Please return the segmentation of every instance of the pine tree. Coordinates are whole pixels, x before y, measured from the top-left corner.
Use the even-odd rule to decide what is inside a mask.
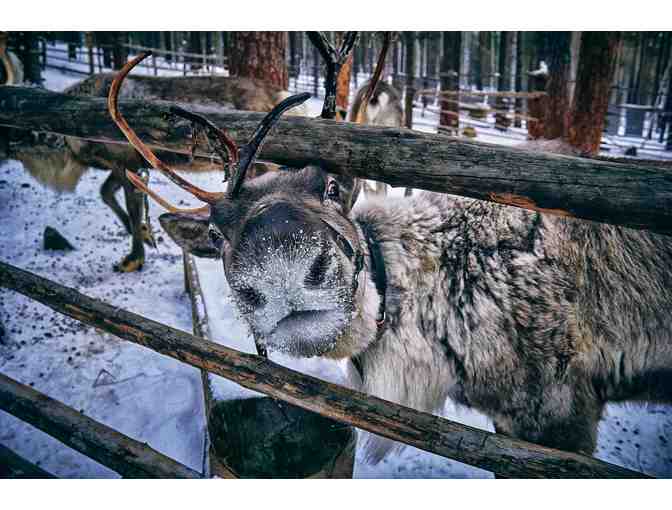
[[[288,89],[289,81],[286,59],[287,43],[288,37],[286,32],[250,31],[252,32],[232,32],[229,60],[229,70],[231,75],[243,77],[255,78],[277,86],[282,89]]]
[[[622,49],[622,32],[583,32],[582,37],[579,63],[575,90],[571,112],[567,139],[569,143],[588,155],[594,155],[599,152],[602,134],[604,128],[612,81],[618,60],[619,53]]]
[[[452,31],[443,33],[443,57],[441,63],[441,92],[454,91],[459,91],[459,86],[460,66],[462,54],[461,47],[461,32]],[[459,131],[459,94],[442,94],[440,104],[441,114],[440,112],[439,131],[448,134],[457,135]]]

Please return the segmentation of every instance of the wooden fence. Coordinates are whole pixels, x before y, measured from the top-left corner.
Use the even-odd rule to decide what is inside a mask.
[[[192,53],[184,51],[154,48],[133,44],[119,45],[131,54],[135,54],[145,51],[151,51],[154,55],[145,62],[140,63],[138,67],[145,70],[148,74],[158,75],[160,71],[167,71],[184,76],[197,73],[214,75],[225,73],[227,57],[216,53]],[[66,48],[42,41],[40,56],[42,67],[83,75],[90,75],[112,70],[104,62],[106,51],[113,51],[116,46],[109,44],[95,44],[92,39],[87,37],[85,45]],[[66,44],[59,41],[58,44]]]
[[[371,396],[288,369],[260,356],[244,353],[172,328],[81,294],[77,291],[0,261],[0,286],[18,292],[76,320],[224,378],[306,410],[430,452],[491,471],[501,477],[550,478],[645,478],[645,475],[583,455],[553,449],[467,426]],[[197,477],[196,473],[145,446],[141,448],[132,440],[35,391],[0,375],[0,407],[119,472],[135,476]]]

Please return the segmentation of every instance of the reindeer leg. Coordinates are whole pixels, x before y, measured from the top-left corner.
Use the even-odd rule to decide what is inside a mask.
[[[570,396],[557,407],[549,407],[548,402],[541,403],[537,412],[532,415],[518,413],[514,416],[509,416],[502,419],[495,420],[495,430],[500,433],[553,448],[588,455],[592,455],[596,447],[598,422],[601,418],[604,406],[604,402],[598,400],[596,396],[589,391],[585,391],[578,386],[571,390]]]
[[[123,209],[116,199],[115,193],[121,188],[124,178],[123,173],[117,170],[112,170],[101,187],[100,193],[103,201],[115,214],[125,228],[128,234],[132,234],[130,220],[128,215]]]
[[[143,210],[143,194],[135,189],[133,185],[128,179],[124,178],[123,186],[127,209],[130,219],[132,239],[132,246],[131,253],[122,259],[122,261],[114,266],[114,270],[118,272],[130,272],[142,269],[145,257],[144,246],[144,232],[146,229],[142,222]]]

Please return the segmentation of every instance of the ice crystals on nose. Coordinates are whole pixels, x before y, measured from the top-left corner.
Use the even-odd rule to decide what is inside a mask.
[[[349,319],[351,307],[350,287],[342,265],[344,261],[338,254],[334,246],[317,233],[307,234],[302,228],[289,236],[278,240],[271,232],[255,237],[256,245],[253,250],[241,244],[239,250],[241,255],[230,274],[231,285],[235,289],[250,288],[264,297],[264,305],[255,307],[238,301],[239,311],[255,330],[265,335],[274,332],[278,323],[295,312],[300,319],[284,321],[285,342],[294,342],[299,334],[317,338],[336,337]],[[314,261],[324,251],[330,258],[324,279],[319,285],[306,286],[306,278]],[[256,253],[256,258],[244,258],[244,253]]]

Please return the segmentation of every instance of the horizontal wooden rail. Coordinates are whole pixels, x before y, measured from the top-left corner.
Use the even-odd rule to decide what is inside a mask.
[[[493,92],[483,91],[455,90],[438,91],[435,89],[423,89],[415,92],[416,95],[436,95],[459,96],[478,96],[501,97],[527,98],[532,99],[547,96],[547,92],[527,92],[505,91],[491,91]]]
[[[150,51],[157,54],[169,54],[174,56],[178,56],[196,58],[200,59],[202,61],[203,59],[221,61],[221,57],[219,55],[211,53],[209,54],[202,54],[186,52],[171,50],[163,50],[163,49],[147,47],[139,45],[127,44],[122,45],[127,48],[132,50],[143,51]],[[224,56],[224,60],[228,59]]]
[[[309,164],[321,164],[327,171],[381,181],[396,186],[411,187],[487,200],[546,213],[598,221],[672,235],[672,172],[635,164],[621,164],[543,153],[403,129],[356,125],[352,123],[294,117],[286,117],[280,121],[261,148],[260,158],[281,164],[300,167]],[[105,99],[70,96],[31,88],[0,86],[0,124],[41,131],[47,131],[103,142],[127,142],[109,116]],[[129,123],[148,145],[189,154],[191,127],[183,123],[176,127],[170,119],[168,103],[145,101],[121,101],[121,109]],[[247,141],[264,114],[189,105],[191,109],[205,115],[218,125],[227,129],[238,143]]]
[[[38,479],[52,479],[57,477],[30,462],[3,445],[0,445],[0,478],[15,478]]]
[[[645,475],[586,456],[557,450],[477,429],[308,376],[274,363],[266,358],[237,351],[164,325],[84,295],[74,290],[0,261],[0,286],[16,291],[46,305],[58,312],[122,338],[233,381],[247,388],[255,390],[313,412],[403,443],[491,471],[502,477],[560,477],[637,478]]]
[[[0,408],[48,434],[74,449],[117,472],[127,478],[202,478],[199,473],[156,451],[147,445],[128,437],[41,393],[0,373]]]

